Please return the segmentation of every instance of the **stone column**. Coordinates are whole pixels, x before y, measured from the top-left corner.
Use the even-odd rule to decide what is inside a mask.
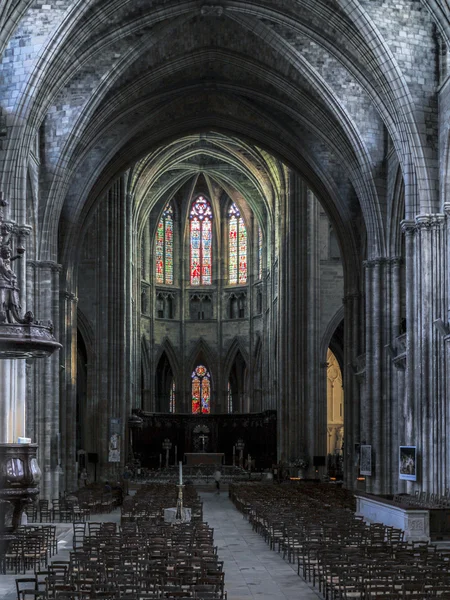
[[[72,292],[62,291],[60,295],[61,301],[61,337],[60,341],[63,345],[60,361],[61,397],[64,409],[61,413],[61,457],[64,474],[65,490],[70,491],[76,489],[78,484],[77,480],[76,463],[77,458],[76,451],[77,391],[77,305],[78,299]]]
[[[278,340],[278,432],[279,460],[286,462],[307,451],[308,440],[306,423],[308,416],[306,389],[307,373],[306,369],[307,341],[305,288],[307,273],[307,186],[298,175],[292,172],[289,181],[289,192],[281,206],[280,217],[279,277]]]
[[[444,350],[442,338],[442,329],[444,334],[448,331],[447,314],[447,273],[446,256],[447,234],[444,214],[416,215],[416,231],[414,238],[415,292],[417,300],[417,311],[411,327],[415,327],[418,333],[415,343],[414,361],[411,365],[408,356],[407,375],[414,380],[417,397],[415,404],[415,438],[413,442],[417,447],[420,459],[417,487],[429,492],[443,493],[448,484],[448,475],[443,468],[445,452],[445,443],[446,423],[441,420],[443,404],[446,400],[446,389],[444,385]],[[409,323],[406,328],[409,333]]]
[[[391,346],[393,339],[393,326],[392,317],[399,314],[400,296],[393,294],[393,282],[392,270],[397,268],[394,260],[379,258],[365,262],[366,276],[366,383],[367,397],[364,433],[366,443],[372,445],[373,465],[372,476],[366,476],[366,490],[377,494],[392,493],[393,473],[397,467],[397,448],[394,448],[394,442],[397,438],[396,429],[399,426],[392,423],[392,415],[397,414],[398,399],[396,389],[392,382],[393,377],[391,355]]]
[[[97,301],[94,312],[97,364],[94,392],[97,417],[97,434],[92,450],[99,454],[98,476],[103,477],[111,477],[121,469],[126,460],[127,450],[125,437],[127,420],[131,410],[131,385],[134,380],[134,367],[131,363],[131,349],[133,333],[131,327],[132,254],[129,239],[131,225],[130,218],[131,212],[130,201],[125,192],[125,180],[123,176],[115,182],[98,208],[97,228],[98,232],[97,272]],[[109,446],[111,430],[111,419],[121,419],[117,429],[120,436],[120,463],[109,462]]]
[[[60,353],[56,352],[51,357],[33,361],[29,374],[31,382],[28,388],[32,393],[27,399],[27,411],[34,421],[27,419],[27,429],[30,433],[33,440],[39,444],[38,461],[42,471],[41,488],[41,498],[57,498],[63,483],[58,468],[58,446],[61,439],[60,412],[64,410],[60,405]],[[28,274],[27,281],[32,282],[27,291],[27,305],[43,320],[52,319],[54,326],[55,339],[59,338],[60,319],[59,314],[60,306],[59,281],[61,266],[53,261],[33,261],[27,261]]]
[[[418,334],[416,323],[416,312],[418,304],[416,285],[416,278],[417,274],[415,260],[415,239],[416,229],[414,221],[402,221],[402,230],[405,235],[405,278],[406,320],[405,365],[404,385],[405,393],[403,400],[403,420],[399,433],[399,445],[413,445],[417,444],[416,433],[416,420],[417,408],[416,404],[418,396],[415,379],[415,369]],[[410,482],[401,482],[398,488],[405,492],[414,492],[414,485]]]
[[[306,435],[308,452],[311,462],[314,455],[321,456],[326,455],[327,445],[327,401],[326,394],[321,396],[320,392],[324,382],[326,386],[326,378],[320,368],[320,346],[321,336],[320,319],[321,315],[320,270],[320,204],[309,188],[307,194],[307,219],[306,278],[304,282],[306,310],[303,326],[306,330],[306,355],[302,360],[307,361],[306,370],[306,387],[304,392],[305,404],[307,408],[307,430]]]
[[[17,437],[26,435],[25,420],[25,360],[20,359],[10,360],[2,359],[0,362],[0,380],[2,383],[2,388],[0,398],[0,443],[17,443]]]
[[[365,405],[365,355],[361,356],[360,352],[361,346],[361,311],[362,297],[358,292],[350,292],[343,298],[344,308],[344,367],[343,371],[344,397],[344,417],[345,421],[344,436],[344,453],[343,451],[345,484],[350,489],[354,487],[358,475],[357,466],[357,457],[355,453],[355,445],[359,444],[363,438],[360,411],[361,405]]]

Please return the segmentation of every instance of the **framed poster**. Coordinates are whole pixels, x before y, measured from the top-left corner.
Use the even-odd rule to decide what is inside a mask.
[[[417,459],[416,446],[399,446],[399,479],[404,480],[413,481],[417,481]]]
[[[372,446],[368,445],[360,444],[360,474],[365,475],[372,476]]]

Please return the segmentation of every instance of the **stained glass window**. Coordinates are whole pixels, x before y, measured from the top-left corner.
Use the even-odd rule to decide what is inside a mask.
[[[169,411],[170,413],[174,413],[176,412],[175,395],[175,380],[172,380],[171,389],[170,387],[169,407]]]
[[[247,281],[247,232],[244,221],[237,206],[234,202],[230,207],[228,214],[229,220],[229,284],[245,284]]]
[[[258,226],[258,279],[262,279],[262,230],[260,226]]]
[[[210,285],[212,282],[212,211],[210,203],[202,196],[199,196],[192,205],[190,216],[190,279],[191,285]]]
[[[197,413],[210,414],[210,400],[211,394],[210,375],[206,368],[202,365],[198,365],[192,374],[192,413]]]
[[[172,204],[168,203],[159,222],[156,235],[155,253],[156,273],[156,282],[159,284],[173,284],[173,235],[174,231],[173,210]]]

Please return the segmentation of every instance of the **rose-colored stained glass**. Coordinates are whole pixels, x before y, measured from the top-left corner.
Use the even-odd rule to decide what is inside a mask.
[[[247,232],[242,217],[239,220],[239,284],[245,284],[247,280]]]
[[[237,241],[238,221],[234,215],[230,217],[229,224],[229,284],[237,284],[238,276],[238,248]]]
[[[192,381],[192,413],[199,413],[200,411],[200,395],[201,383],[199,378],[195,376]]]
[[[192,413],[201,413],[206,414],[210,413],[210,399],[211,393],[210,380],[210,376],[207,370],[203,365],[198,365],[192,374]]]
[[[244,221],[236,204],[234,202],[230,207],[228,214],[229,218],[229,252],[228,256],[229,272],[229,284],[245,284],[247,281],[247,233]]]
[[[170,203],[167,205],[159,222],[156,237],[155,257],[156,269],[156,284],[173,284],[174,271],[173,264],[173,236],[174,232],[173,219],[173,209]]]
[[[190,216],[190,279],[191,285],[210,285],[212,282],[212,210],[210,204],[203,196],[199,196],[192,205]]]
[[[201,407],[202,405],[201,412],[204,414],[209,414],[210,412],[210,380],[205,377],[202,381],[202,388]]]
[[[155,256],[156,266],[156,283],[164,283],[164,222],[162,218],[159,222],[157,231],[156,240]]]
[[[196,218],[191,221],[191,285],[200,285],[201,279],[201,259],[200,242],[201,228],[200,221]]]
[[[165,223],[165,284],[173,284],[173,220],[172,213],[168,212],[166,216]]]
[[[260,226],[258,226],[258,278],[262,280],[262,230]]]
[[[206,220],[201,224],[203,225],[202,230],[202,285],[210,285],[212,281],[212,248],[211,250],[212,242],[212,224],[210,220]]]

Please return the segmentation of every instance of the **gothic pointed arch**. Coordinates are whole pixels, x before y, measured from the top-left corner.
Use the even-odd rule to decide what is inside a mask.
[[[261,337],[258,335],[255,346],[253,362],[253,409],[256,411],[261,411],[263,403],[262,399],[263,393],[263,379],[262,381],[263,369],[262,361],[263,355],[263,349]]]
[[[155,408],[157,412],[168,412],[173,413],[182,411],[182,404],[181,400],[182,396],[179,381],[179,362],[175,348],[167,336],[165,337],[155,357],[155,371],[154,375],[155,389]]]
[[[88,358],[94,358],[94,345],[95,335],[90,321],[79,307],[77,307],[77,328],[83,337],[84,342],[88,354]]]
[[[249,363],[247,354],[242,348],[239,340],[235,338],[230,347],[225,362],[225,375],[227,383],[227,393],[228,397],[227,406],[227,412],[250,412],[248,393],[249,381],[248,383]]]
[[[155,247],[154,251],[155,261],[155,283],[161,285],[174,285],[174,215],[175,215],[173,202],[170,199],[166,204],[158,222],[155,238]]]
[[[213,357],[214,356],[212,351],[202,338],[192,353],[188,363],[190,366],[189,379],[191,391],[191,401],[190,412],[206,414],[212,412],[218,412],[217,400],[214,396],[215,391],[213,370],[216,363]]]
[[[250,358],[241,340],[236,336],[231,342],[228,349],[225,357],[224,366],[224,373],[226,378],[230,370],[232,365],[235,360],[237,354],[241,352],[243,359],[248,366],[250,363]]]
[[[171,341],[168,337],[165,337],[156,355],[156,362],[158,362],[163,354],[166,354],[170,362],[173,372],[177,376],[179,372],[179,361],[176,350],[173,345]]]
[[[200,338],[192,350],[189,354],[187,363],[188,365],[188,371],[191,372],[195,366],[195,363],[202,361],[206,363],[209,368],[211,372],[211,376],[213,381],[215,380],[215,369],[217,361],[216,354],[209,344],[202,338]]]
[[[341,369],[343,369],[344,352],[343,341],[344,306],[341,306],[335,313],[330,320],[326,329],[322,337],[320,348],[320,361],[322,364],[326,364],[328,349],[330,348],[338,361]]]
[[[392,209],[391,211],[389,239],[391,251],[391,256],[400,257],[404,255],[404,239],[405,237],[402,231],[401,224],[405,217],[405,185],[402,171],[400,165],[398,165],[393,192],[393,200],[391,203]]]
[[[153,404],[154,394],[152,394],[153,385],[151,379],[151,354],[148,341],[144,334],[141,339],[141,405],[144,410],[153,410],[154,408]]]
[[[195,197],[191,204],[189,215],[189,246],[190,284],[193,286],[211,285],[213,280],[213,213],[211,203],[205,196],[200,194]]]
[[[172,413],[176,412],[176,384],[175,377],[171,363],[166,352],[163,352],[160,357],[156,365],[155,374],[155,406],[156,412],[161,412]]]
[[[231,285],[242,285],[247,283],[248,271],[248,242],[247,227],[243,216],[239,207],[235,202],[231,202],[228,207],[227,213],[228,229],[228,283]]]

